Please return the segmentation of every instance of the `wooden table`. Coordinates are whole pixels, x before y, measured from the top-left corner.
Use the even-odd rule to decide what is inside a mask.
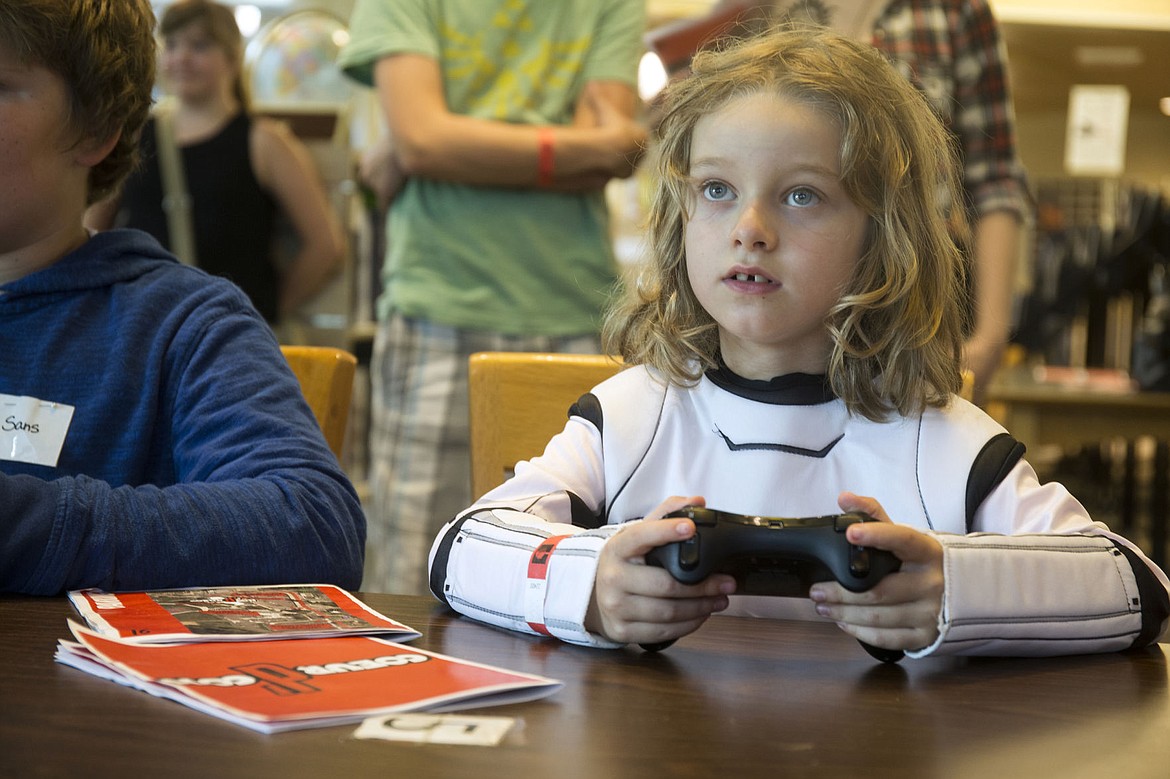
[[[1166,653],[1161,647],[1134,653],[1042,659],[926,659],[893,666],[878,664],[833,625],[719,617],[661,654],[588,649],[499,631],[456,616],[428,598],[368,594],[362,599],[424,633],[417,645],[448,654],[564,680],[566,687],[545,700],[479,711],[518,718],[522,727],[498,747],[414,745],[353,739],[351,725],[266,736],[54,663],[51,657],[70,613],[66,600],[0,596],[0,776],[9,777],[396,777],[507,777],[757,777],[1166,777],[1170,771],[1170,708]]]

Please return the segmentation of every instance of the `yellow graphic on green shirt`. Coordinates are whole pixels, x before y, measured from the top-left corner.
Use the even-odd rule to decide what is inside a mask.
[[[487,28],[468,33],[445,24],[441,30],[448,105],[455,111],[498,120],[529,121],[535,115],[550,121],[566,120],[571,113],[574,83],[582,68],[592,38],[589,33],[570,41],[549,40],[547,32],[538,29],[525,0],[508,0],[496,12]],[[534,0],[538,4],[550,0]]]

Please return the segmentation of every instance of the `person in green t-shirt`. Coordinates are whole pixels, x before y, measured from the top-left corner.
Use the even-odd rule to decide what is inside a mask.
[[[484,350],[597,352],[600,314],[617,278],[603,189],[608,180],[632,174],[647,133],[636,120],[636,76],[645,23],[644,0],[561,0],[555,3],[519,3],[514,0],[357,0],[350,21],[351,40],[338,60],[346,74],[376,88],[389,133],[364,167],[372,183],[388,200],[387,241],[372,367],[371,503],[364,589],[425,593],[426,553],[439,527],[470,502],[467,409],[467,357]]]

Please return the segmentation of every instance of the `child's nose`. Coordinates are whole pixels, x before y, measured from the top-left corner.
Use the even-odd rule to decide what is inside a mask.
[[[736,245],[756,251],[769,251],[775,248],[777,239],[776,232],[765,210],[758,205],[749,203],[742,210],[733,230],[732,238]]]

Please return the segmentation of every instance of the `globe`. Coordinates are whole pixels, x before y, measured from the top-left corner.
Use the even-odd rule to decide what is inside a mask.
[[[350,99],[352,87],[336,65],[337,54],[349,39],[347,27],[339,18],[321,10],[301,10],[273,20],[260,29],[246,47],[245,64],[252,97],[258,104],[344,104]]]

